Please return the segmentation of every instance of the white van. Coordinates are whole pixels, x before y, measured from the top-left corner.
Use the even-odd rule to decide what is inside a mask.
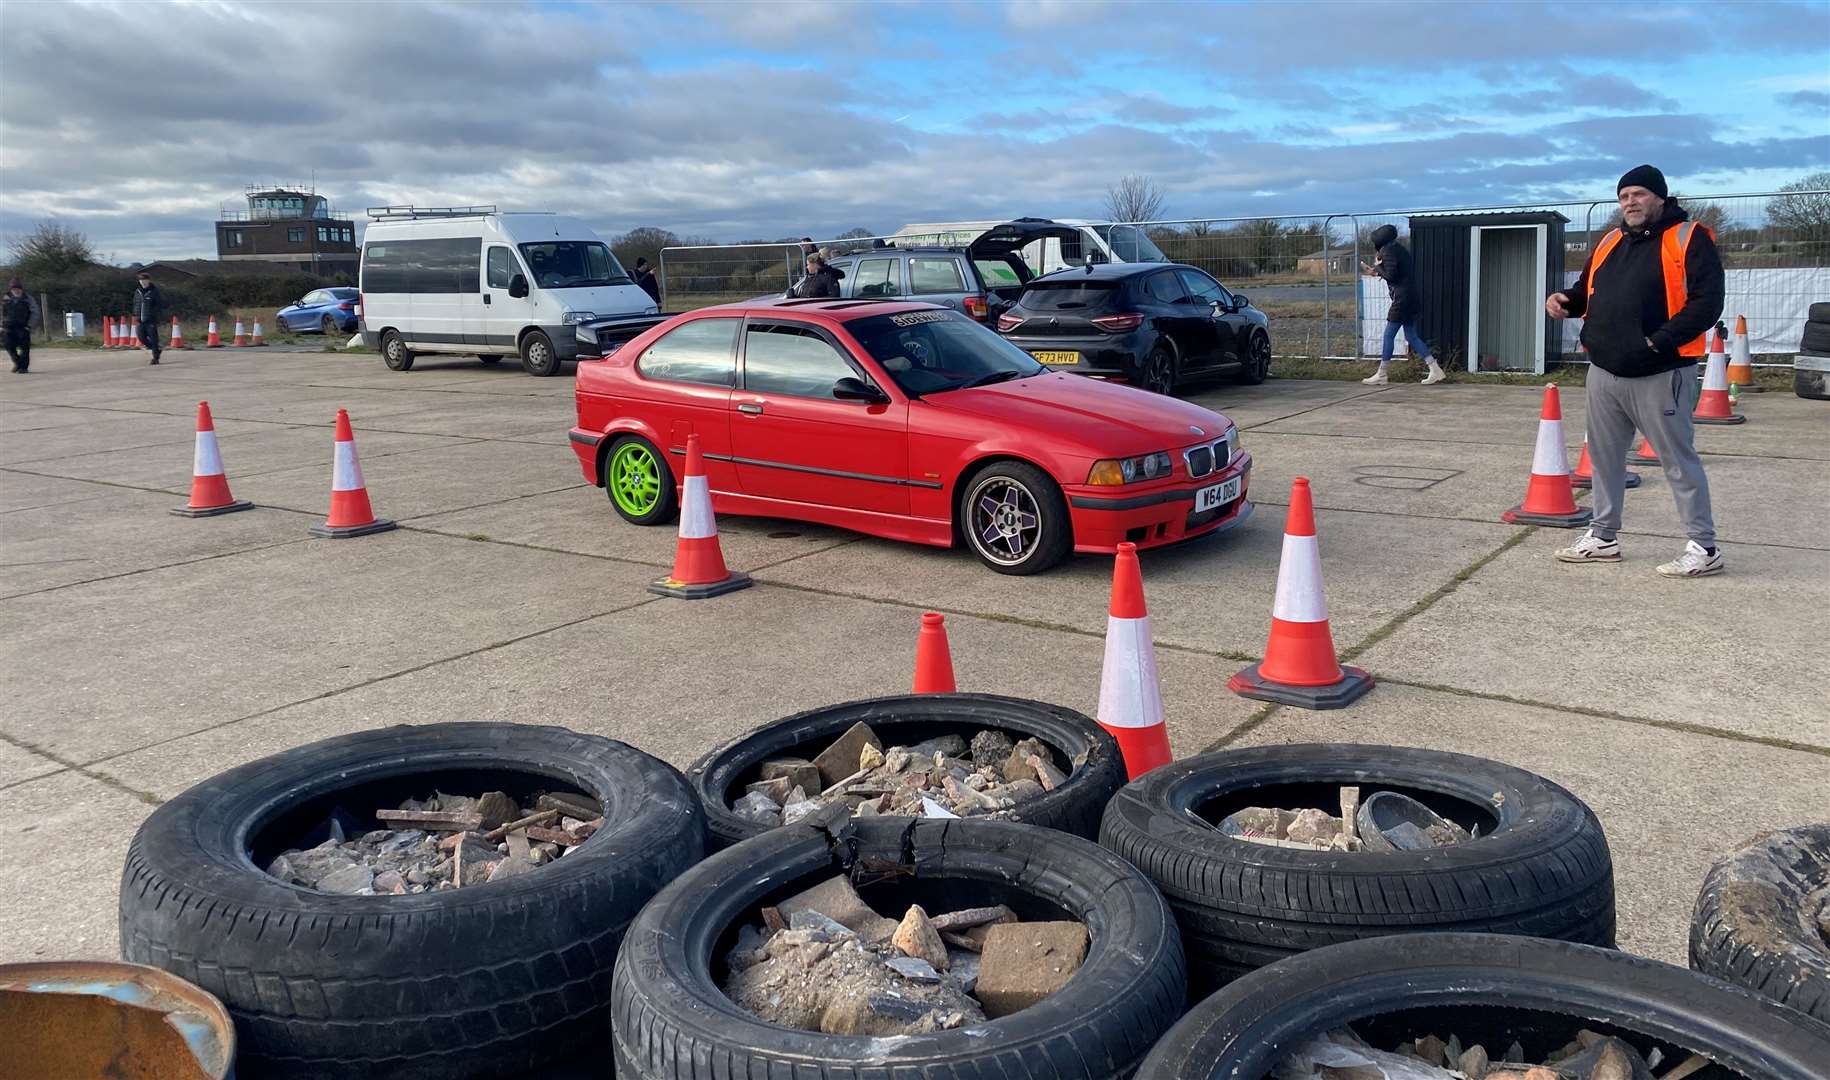
[[[1078,237],[1050,237],[1034,241],[1020,249],[1020,255],[1033,272],[1039,275],[1088,263],[1142,263],[1171,261],[1138,225],[1095,222],[1078,219],[1019,218],[1010,223],[1030,226],[1053,225],[1074,227]],[[913,223],[896,230],[895,238],[907,237],[910,242],[948,246],[967,246],[991,229],[1006,223],[998,221]]]
[[[490,365],[509,355],[518,355],[526,372],[544,376],[559,373],[562,361],[578,356],[575,324],[617,316],[654,315],[658,304],[630,278],[609,248],[583,221],[544,213],[498,213],[494,207],[435,208],[383,207],[369,210],[372,221],[365,231],[360,271],[363,341],[379,352],[390,370],[408,371],[419,353],[472,354]]]

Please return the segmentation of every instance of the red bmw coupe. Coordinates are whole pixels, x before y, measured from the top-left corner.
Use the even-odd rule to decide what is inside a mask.
[[[812,521],[903,541],[949,547],[962,540],[988,567],[1008,575],[1040,572],[1074,552],[1111,554],[1123,540],[1148,548],[1219,532],[1245,522],[1252,510],[1247,491],[1252,460],[1227,417],[1180,400],[1051,370],[986,328],[948,309],[910,302],[818,299],[758,301],[692,311],[651,327],[606,357],[579,363],[576,378],[577,425],[569,434],[586,478],[606,490],[618,515],[639,526],[665,523],[675,516],[687,434],[700,435],[715,512]],[[604,352],[618,336],[614,326],[586,323],[577,329],[583,356]]]

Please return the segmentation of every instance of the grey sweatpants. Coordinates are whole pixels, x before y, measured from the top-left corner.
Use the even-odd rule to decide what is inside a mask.
[[[1665,373],[1637,378],[1620,378],[1591,363],[1587,379],[1587,434],[1593,477],[1594,506],[1591,531],[1602,539],[1614,539],[1621,525],[1626,459],[1636,430],[1650,440],[1672,492],[1682,524],[1690,538],[1705,547],[1714,547],[1715,538],[1707,480],[1695,446],[1692,414],[1695,406],[1697,366],[1692,364]]]

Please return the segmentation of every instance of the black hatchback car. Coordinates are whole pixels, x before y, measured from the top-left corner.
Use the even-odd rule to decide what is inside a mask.
[[[1268,375],[1271,357],[1267,316],[1198,268],[1177,264],[1111,263],[1060,271],[1027,282],[1015,305],[998,318],[997,328],[1008,340],[1052,368],[1129,383],[1157,393],[1170,394],[1185,383],[1226,375],[1245,385],[1261,383]]]

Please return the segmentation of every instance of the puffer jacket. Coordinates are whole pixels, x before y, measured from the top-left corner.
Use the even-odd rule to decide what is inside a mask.
[[[163,298],[158,286],[153,283],[143,288],[137,286],[132,297],[131,311],[133,316],[143,324],[157,322],[163,307]]]
[[[1378,275],[1387,282],[1390,299],[1387,321],[1402,324],[1413,320],[1419,315],[1419,300],[1413,278],[1413,257],[1407,248],[1397,241],[1397,229],[1388,223],[1377,228],[1370,237],[1376,248],[1374,268]]]

